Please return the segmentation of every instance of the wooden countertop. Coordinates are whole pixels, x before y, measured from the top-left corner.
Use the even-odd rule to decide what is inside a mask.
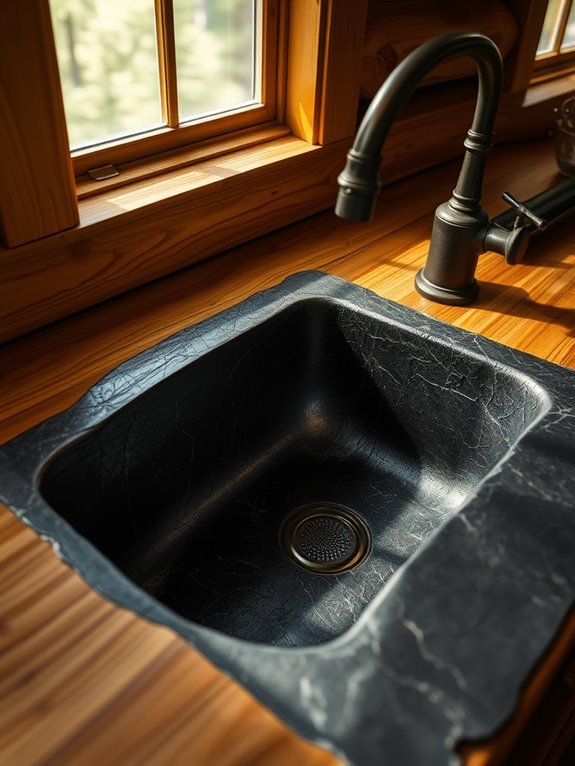
[[[332,756],[303,742],[195,651],[170,633],[106,602],[55,556],[51,548],[0,506],[0,763],[21,766],[28,764],[193,764],[197,766],[316,766],[339,763]],[[371,289],[385,296],[513,347],[575,368],[575,229],[564,223],[533,241],[523,265],[508,267],[499,255],[482,255],[478,271],[482,291],[474,307],[456,308],[431,304],[413,290],[413,276],[424,260],[435,206],[448,198],[459,170],[457,161],[388,187],[382,192],[375,221],[363,226],[338,220],[328,211],[0,347],[0,444],[72,404],[106,371],[157,341],[305,268],[321,269]],[[499,195],[506,189],[522,200],[559,181],[549,141],[497,148],[489,158],[484,203],[492,216],[504,208]]]

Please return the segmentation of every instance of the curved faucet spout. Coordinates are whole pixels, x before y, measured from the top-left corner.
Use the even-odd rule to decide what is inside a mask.
[[[353,220],[368,221],[372,214],[376,195],[380,188],[379,176],[382,148],[389,129],[400,111],[423,78],[438,65],[448,59],[468,56],[474,59],[477,66],[479,81],[477,102],[472,125],[465,145],[470,151],[485,153],[492,147],[493,126],[498,106],[502,81],[502,60],[497,46],[488,38],[481,34],[465,31],[454,31],[433,38],[416,49],[391,73],[377,93],[364,117],[356,135],[353,146],[348,155],[347,165],[338,178],[340,189],[335,212],[339,216]],[[476,178],[474,172],[473,179],[464,178],[462,193],[480,198],[482,178]],[[469,190],[467,180],[474,180]]]
[[[422,79],[434,68],[444,60],[465,56],[473,58],[477,66],[479,81],[477,101],[473,121],[464,144],[466,150],[460,175],[451,200],[437,209],[428,262],[416,285],[418,290],[427,297],[449,303],[467,303],[475,297],[478,289],[474,277],[477,258],[482,249],[483,238],[480,234],[488,224],[488,215],[480,206],[485,157],[492,145],[494,123],[501,91],[503,64],[498,48],[489,38],[477,33],[466,31],[454,31],[433,38],[412,52],[388,77],[374,98],[360,126],[353,145],[347,156],[347,164],[337,180],[340,187],[335,210],[337,216],[358,221],[370,220],[380,186],[381,151],[389,129],[403,106]],[[437,264],[437,250],[442,252]]]

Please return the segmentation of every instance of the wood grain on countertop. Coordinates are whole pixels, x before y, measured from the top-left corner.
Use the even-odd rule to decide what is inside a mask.
[[[0,508],[0,764],[147,764],[192,764],[196,766],[334,766],[336,758],[303,742],[238,686],[167,629],[153,625],[99,597],[30,530]],[[301,270],[319,268],[463,328],[575,369],[575,230],[566,222],[533,241],[523,265],[508,267],[499,255],[482,255],[478,271],[482,289],[476,306],[461,308],[432,304],[414,292],[413,277],[425,258],[434,207],[448,198],[458,173],[458,163],[451,163],[384,189],[375,221],[366,226],[338,220],[328,211],[0,347],[0,444],[73,403],[100,377],[122,361],[163,338]],[[504,208],[499,195],[506,189],[519,198],[529,197],[559,180],[547,142],[496,148],[489,160],[484,202],[492,216]]]

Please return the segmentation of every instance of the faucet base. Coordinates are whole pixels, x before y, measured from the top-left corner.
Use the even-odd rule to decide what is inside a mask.
[[[477,296],[479,291],[479,287],[475,278],[469,286],[458,289],[450,289],[441,287],[431,282],[425,277],[423,268],[417,274],[415,278],[415,287],[419,294],[430,300],[444,304],[451,305],[466,305],[473,302]]]

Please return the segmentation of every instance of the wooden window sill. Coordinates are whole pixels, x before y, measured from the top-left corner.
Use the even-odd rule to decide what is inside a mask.
[[[68,230],[13,248],[0,248],[0,342],[14,337],[208,257],[329,207],[335,201],[335,177],[341,169],[349,143],[345,140],[326,146],[313,145],[291,135],[281,135],[262,143],[216,156],[123,186],[111,188],[100,194],[86,197],[79,202],[80,224]]]
[[[287,126],[270,123],[258,129],[250,128],[217,138],[162,152],[142,160],[115,164],[114,167],[119,171],[118,175],[102,181],[95,180],[86,173],[79,175],[76,179],[77,196],[79,201],[98,194],[104,196],[111,190],[170,173],[235,152],[256,146],[288,136],[291,132]]]
[[[533,79],[532,83],[526,93],[523,102],[523,107],[532,107],[541,104],[549,103],[552,104],[558,98],[564,98],[571,94],[575,91],[575,71],[572,69],[567,72],[563,69],[561,73],[542,73]]]
[[[311,145],[291,135],[287,131],[276,127],[274,136],[267,132],[268,141],[260,142],[262,134],[250,135],[246,148],[226,152],[225,142],[219,142],[214,148],[214,153],[197,162],[174,168],[150,178],[139,169],[137,180],[124,186],[111,185],[109,189],[94,196],[87,196],[79,202],[80,228],[114,223],[113,219],[127,215],[148,216],[160,210],[169,208],[185,200],[199,199],[206,194],[212,194],[240,181],[249,183],[253,176],[283,161],[287,161],[317,151],[319,147]],[[153,174],[153,165],[148,172]],[[61,235],[66,239],[66,232]],[[257,191],[257,185],[252,191]]]

